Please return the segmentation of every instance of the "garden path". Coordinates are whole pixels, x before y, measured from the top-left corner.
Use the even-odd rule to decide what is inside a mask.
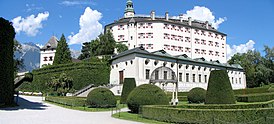
[[[46,103],[42,101],[42,97],[28,96],[20,96],[18,103],[21,106],[10,108],[0,109],[0,124],[99,124],[140,124],[137,122],[135,122],[117,119],[111,117],[111,111],[105,112],[87,112],[68,109],[64,108],[54,105]]]

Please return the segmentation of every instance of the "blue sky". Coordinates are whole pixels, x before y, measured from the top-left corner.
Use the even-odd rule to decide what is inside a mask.
[[[96,37],[97,34],[101,32],[104,26],[123,16],[126,0],[0,0],[0,16],[11,21],[15,21],[16,18],[18,22],[16,39],[22,43],[31,42],[44,45],[50,38],[53,35],[60,37],[63,32],[66,37],[67,41],[71,43],[70,48],[76,50],[80,50],[81,46],[80,41],[72,43],[72,41],[92,39]],[[229,46],[228,54],[233,54],[236,52],[244,52],[248,49],[255,49],[262,52],[264,44],[273,47],[274,41],[274,0],[228,0],[224,1],[216,0],[133,0],[136,14],[143,14],[148,15],[151,10],[155,10],[157,16],[163,16],[167,10],[171,16],[177,16],[180,14],[195,15],[202,19],[209,19],[216,18],[210,21],[215,22],[223,19],[222,23],[217,26],[219,26],[218,30],[227,34],[227,43]],[[86,30],[89,30],[90,36],[85,38],[80,38]],[[206,13],[201,16],[197,15],[197,12],[208,12],[207,10],[212,13]],[[83,14],[82,28],[79,24],[82,24],[78,21]],[[82,35],[77,36],[81,31]],[[93,21],[87,21],[86,19],[89,19]],[[187,13],[189,10],[191,14]],[[85,27],[92,26],[89,28]]]

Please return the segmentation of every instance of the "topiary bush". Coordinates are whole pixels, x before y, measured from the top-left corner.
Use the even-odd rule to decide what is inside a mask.
[[[198,87],[194,87],[196,88],[191,89],[188,94],[187,98],[189,103],[204,103],[205,101],[206,94],[206,90],[202,88]]]
[[[116,105],[116,99],[114,95],[109,89],[105,88],[97,88],[93,90],[88,94],[87,99],[87,104],[89,107],[96,108],[106,108],[115,107]]]
[[[130,94],[130,93],[136,86],[135,78],[126,78],[125,77],[122,91],[120,103],[125,104],[129,94]]]
[[[128,97],[127,102],[128,107],[131,111],[133,113],[139,113],[139,108],[144,105],[166,105],[170,102],[169,101],[167,97],[167,96],[163,90],[158,87],[154,85],[148,84],[144,84],[139,86],[134,89],[131,92]]]
[[[235,101],[234,93],[231,86],[228,75],[226,70],[212,70],[210,74],[209,81],[206,94],[205,104],[235,104],[236,99]]]

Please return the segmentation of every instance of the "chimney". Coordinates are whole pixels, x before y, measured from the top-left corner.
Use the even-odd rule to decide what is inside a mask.
[[[155,20],[155,11],[154,10],[150,12],[152,13],[150,15],[152,20]]]
[[[192,23],[192,18],[190,17],[188,17],[188,25],[190,25],[191,27]]]
[[[206,29],[209,29],[209,25],[207,20],[205,23],[206,27]]]
[[[180,22],[183,22],[183,14],[180,14],[179,16]]]
[[[165,19],[168,20],[169,20],[169,13],[167,11],[165,14]]]

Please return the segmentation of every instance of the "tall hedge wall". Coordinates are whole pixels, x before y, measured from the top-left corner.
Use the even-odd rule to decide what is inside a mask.
[[[5,19],[1,17],[0,20],[0,104],[10,105],[13,103],[14,83],[14,65],[13,54],[14,54],[13,49],[14,45],[15,31],[12,25],[12,23]]]
[[[88,62],[84,62],[80,63],[71,63],[67,64],[53,65],[49,66],[39,69],[33,71],[33,81],[30,83],[24,83],[24,84],[20,86],[19,90],[25,91],[46,92],[47,92],[48,88],[49,87],[45,84],[50,81],[52,77],[58,77],[61,73],[65,72],[68,76],[73,78],[73,89],[78,90],[90,84],[94,84],[96,86],[105,85],[103,84],[108,84],[109,80],[110,68],[107,63],[100,62],[86,63]]]

